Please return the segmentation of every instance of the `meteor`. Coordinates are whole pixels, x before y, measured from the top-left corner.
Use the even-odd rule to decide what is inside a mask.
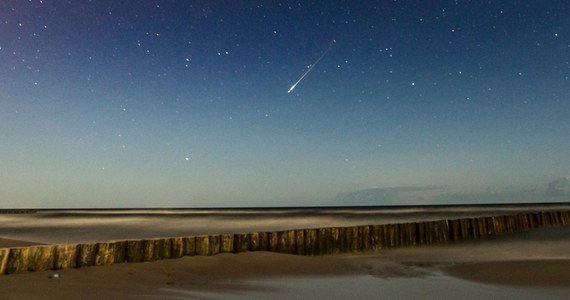
[[[309,67],[307,71],[290,87],[287,93],[291,93],[295,88],[308,74],[319,62],[327,53],[331,48],[332,47],[332,43],[323,54],[311,65]],[[333,40],[333,43],[337,42],[335,41],[337,40]]]

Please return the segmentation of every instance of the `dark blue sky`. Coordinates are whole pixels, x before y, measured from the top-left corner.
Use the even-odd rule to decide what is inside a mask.
[[[8,0],[0,2],[0,207],[277,206],[338,204],[340,194],[363,190],[399,196],[372,200],[375,204],[444,203],[530,201],[568,201],[570,197],[570,5],[565,1],[337,1],[318,2],[294,1],[31,1]],[[323,53],[322,58],[290,93],[286,93]],[[368,201],[348,197],[344,204],[360,204]]]

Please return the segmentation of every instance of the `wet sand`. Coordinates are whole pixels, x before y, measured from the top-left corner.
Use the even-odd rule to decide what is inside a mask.
[[[570,288],[570,260],[562,260],[555,259],[551,260],[531,260],[503,261],[483,262],[459,264],[444,267],[441,269],[448,274],[462,279],[484,283],[519,286],[558,287],[566,287]]]
[[[570,226],[539,229],[527,232],[443,245],[383,250],[379,252],[333,256],[306,257],[264,252],[225,254],[207,257],[194,256],[148,263],[125,263],[108,266],[6,275],[0,275],[0,293],[3,299],[239,299],[344,299],[348,297],[362,299],[422,299],[445,298],[477,299],[488,298],[543,299],[566,299],[570,291]],[[1,243],[30,243],[4,239]]]
[[[350,294],[359,299],[378,299],[374,296],[380,291],[383,299],[414,298],[427,299],[437,297],[452,298],[460,295],[464,299],[477,299],[481,297],[512,297],[520,299],[563,299],[570,291],[570,258],[553,260],[553,252],[568,249],[568,243],[555,243],[540,253],[529,253],[525,252],[537,247],[531,241],[525,249],[519,249],[510,256],[516,260],[506,260],[500,253],[496,256],[490,251],[498,247],[509,247],[501,241],[485,241],[479,244],[475,243],[408,249],[394,249],[375,254],[306,257],[264,252],[255,252],[236,254],[224,254],[208,257],[190,257],[146,263],[119,264],[105,267],[94,267],[0,276],[0,294],[6,299],[240,299],[342,299],[341,295]],[[524,259],[539,254],[543,259]],[[60,278],[49,278],[57,273]],[[465,256],[454,256],[461,252]]]
[[[11,239],[0,238],[0,248],[19,247],[23,247],[37,245],[41,244],[42,243],[36,242],[32,242],[19,240]]]

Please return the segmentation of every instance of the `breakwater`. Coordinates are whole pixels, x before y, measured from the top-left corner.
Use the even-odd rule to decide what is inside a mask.
[[[198,255],[215,255],[221,253],[237,253],[249,251],[267,251],[299,255],[326,255],[374,251],[389,248],[429,245],[439,243],[453,242],[509,233],[520,232],[542,227],[566,225],[570,224],[570,211],[548,211],[499,216],[375,225],[285,230],[281,231],[244,233],[130,240],[123,240],[92,243],[5,248],[0,249],[0,274],[11,274],[24,272],[109,265],[117,263],[136,262],[144,262]]]

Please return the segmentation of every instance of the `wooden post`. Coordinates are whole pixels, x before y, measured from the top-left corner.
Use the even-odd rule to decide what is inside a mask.
[[[260,249],[259,233],[255,232],[253,232],[248,234],[249,244],[249,249],[252,251],[259,251]]]
[[[418,244],[418,236],[417,227],[412,223],[405,223],[407,226],[407,230],[410,237],[407,245],[410,246],[414,246]],[[426,232],[430,230],[431,222],[424,222],[428,225],[425,225]],[[429,242],[429,240],[430,236],[426,236],[426,241]]]
[[[460,219],[459,221],[460,227],[461,239],[464,240],[470,239],[472,236],[470,225],[470,220],[468,219]]]
[[[113,243],[114,253],[113,264],[122,263],[126,261],[126,253],[127,249],[126,245],[127,245],[126,241],[114,241]]]
[[[175,237],[170,239],[171,247],[171,257],[174,258],[180,258],[184,256],[184,252],[183,241],[182,237]]]
[[[15,248],[11,248],[9,252],[7,263],[5,269],[6,274],[20,273],[28,271],[29,264],[30,258],[30,248],[26,247],[19,247]]]
[[[330,228],[330,237],[332,245],[332,249],[328,253],[334,254],[338,254],[342,253],[341,234],[341,230],[337,227],[332,227],[334,228]]]
[[[153,261],[157,259],[157,255],[156,254],[160,251],[156,246],[156,240],[152,239],[148,239],[150,240],[144,240],[142,241],[143,247],[143,261],[148,262]]]
[[[97,251],[97,244],[79,244],[78,247],[77,268],[78,267],[94,266],[95,264],[96,257]]]
[[[160,251],[158,259],[169,259],[173,258],[172,251],[173,244],[172,243],[172,238],[162,238],[158,240],[158,242],[160,247]]]
[[[478,238],[479,236],[477,220],[476,218],[469,218],[467,223],[469,228],[469,237],[472,238]]]
[[[259,246],[259,251],[268,251],[269,247],[269,242],[268,233],[266,232],[260,232],[259,235],[259,242],[260,248]]]
[[[306,229],[305,231],[304,229],[304,234],[305,240],[304,238],[305,251],[306,255],[314,256],[312,255],[318,255],[317,231],[316,229]]]
[[[504,217],[500,216],[499,216],[492,217],[492,218],[496,234],[504,234],[506,230],[505,227]]]
[[[449,230],[450,240],[453,241],[458,241],[461,239],[460,228],[460,224],[458,220],[457,219],[453,219],[448,221],[449,226]]]
[[[438,222],[437,223],[437,231],[439,232],[438,236],[439,236],[438,242],[443,242],[445,243],[449,241],[449,226],[447,220],[442,220]]]
[[[193,237],[183,237],[183,250],[184,256],[192,256],[196,255],[196,238],[192,236]]]
[[[142,262],[144,259],[144,254],[143,241],[141,240],[130,240],[126,241],[126,246],[125,261],[128,262]]]
[[[561,212],[562,223],[565,225],[566,225],[570,224],[570,211],[563,211],[565,212]]]
[[[527,221],[528,219],[529,228],[532,229],[537,228],[537,226],[535,222],[534,214],[531,213],[527,213],[526,215]]]
[[[235,252],[234,241],[234,235],[232,234],[225,234],[221,235],[221,243],[220,252],[223,253],[231,253]]]
[[[6,268],[9,256],[10,250],[9,248],[0,248],[0,275],[5,274],[6,274]]]
[[[306,255],[305,241],[304,230],[295,230],[295,235],[296,253],[299,255]]]
[[[317,247],[319,255],[325,255],[330,254],[333,252],[332,251],[331,232],[330,228],[318,228],[317,231]]]
[[[340,235],[339,239],[340,243],[340,247],[341,253],[350,253],[352,248],[352,232],[349,227],[340,227],[339,229]]]
[[[496,233],[495,228],[491,217],[485,217],[486,228],[487,230],[486,234],[489,236],[497,234]]]
[[[370,228],[371,248],[376,251],[382,249],[381,234],[381,225],[371,225]]]
[[[248,234],[244,233],[240,233],[242,234],[235,234],[234,237],[234,249],[236,253],[246,252],[250,250],[250,242]]]
[[[210,237],[208,236],[197,236],[196,239],[196,255],[205,256],[211,255],[210,248]]]
[[[113,242],[101,242],[97,244],[97,250],[94,264],[97,266],[110,265],[114,263],[115,255],[115,243]]]
[[[419,245],[423,245],[427,244],[427,242],[426,235],[427,237],[426,230],[426,223],[424,222],[416,222],[415,225],[416,223],[415,229],[416,227],[416,234],[417,244]]]
[[[30,247],[30,254],[28,270],[31,271],[44,271],[53,269],[54,263],[54,246],[49,245],[47,246],[36,246]]]
[[[277,252],[291,254],[295,254],[295,231],[293,230],[290,230],[286,231],[281,231],[277,232]]]
[[[544,212],[540,212],[540,213],[542,220],[543,227],[546,227],[551,225],[552,223],[550,217],[550,215],[548,213],[543,211]]]
[[[389,233],[390,243],[392,247],[400,247],[401,245],[400,233],[399,226],[400,228],[399,224],[389,224],[388,227]]]
[[[359,226],[359,232],[360,250],[363,251],[367,251],[371,250],[371,241],[370,230],[370,226]]]
[[[209,236],[210,241],[210,245],[209,248],[210,254],[208,255],[216,255],[220,253],[221,245],[221,236],[219,235],[213,235]]]
[[[268,235],[268,251],[273,252],[278,252],[278,233],[276,232],[269,232]]]
[[[77,265],[77,245],[55,245],[54,266],[55,269],[62,269],[75,268]]]

